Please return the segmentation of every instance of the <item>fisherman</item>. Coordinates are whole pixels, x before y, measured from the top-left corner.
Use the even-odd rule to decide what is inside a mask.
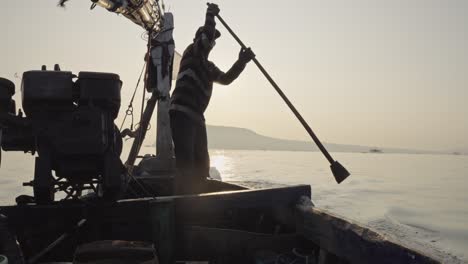
[[[204,114],[212,94],[213,82],[225,85],[232,83],[241,73],[247,65],[255,56],[250,48],[241,49],[238,60],[233,65],[230,70],[225,73],[208,60],[210,52],[216,43],[216,39],[222,35],[216,30],[215,16],[220,12],[217,4],[209,4],[207,10],[205,24],[197,30],[193,43],[188,46],[183,54],[175,89],[171,97],[170,117],[172,134],[175,148],[176,163],[177,171],[174,184],[174,191],[178,194],[191,193],[200,191],[203,183],[209,175],[210,162],[207,145],[207,135]]]

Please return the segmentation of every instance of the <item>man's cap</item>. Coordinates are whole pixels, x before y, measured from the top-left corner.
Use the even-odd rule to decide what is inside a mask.
[[[212,29],[202,26],[197,31],[195,37],[196,38],[200,37],[202,33],[205,33],[208,37],[212,37],[213,35]],[[221,33],[216,29],[215,28],[214,37],[215,40],[221,36]]]

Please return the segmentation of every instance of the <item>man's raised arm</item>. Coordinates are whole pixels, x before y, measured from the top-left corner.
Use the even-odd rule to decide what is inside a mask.
[[[239,58],[233,65],[226,73],[222,72],[220,69],[213,65],[212,73],[214,78],[214,82],[224,85],[228,85],[234,81],[242,73],[245,68],[247,63],[251,61],[255,56],[255,55],[250,48],[245,49],[241,49],[239,54]]]

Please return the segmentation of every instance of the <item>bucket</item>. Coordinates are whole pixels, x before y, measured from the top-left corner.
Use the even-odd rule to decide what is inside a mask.
[[[2,255],[0,255],[0,264],[8,264],[8,258],[7,260],[6,256]]]

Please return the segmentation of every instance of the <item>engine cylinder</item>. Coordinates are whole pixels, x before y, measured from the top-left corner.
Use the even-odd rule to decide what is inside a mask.
[[[77,84],[79,91],[79,105],[93,105],[101,108],[106,111],[110,112],[113,119],[117,117],[120,108],[121,100],[120,92],[122,84],[119,75],[110,73],[82,72],[80,72],[78,78]]]
[[[73,75],[71,72],[61,71],[28,71],[23,74],[23,79],[21,88],[22,92],[22,105],[27,116],[33,115],[38,112],[55,111],[70,111],[74,109],[73,98]]]

